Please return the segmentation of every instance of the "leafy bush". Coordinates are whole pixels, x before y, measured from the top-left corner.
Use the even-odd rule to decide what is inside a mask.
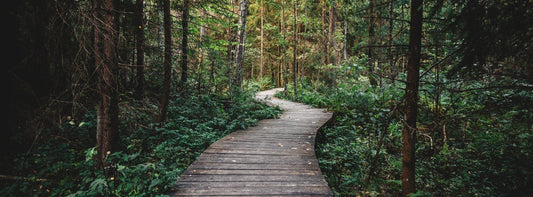
[[[280,108],[266,106],[253,99],[251,91],[237,93],[233,96],[198,94],[185,97],[177,97],[171,102],[168,112],[168,122],[159,126],[152,123],[157,111],[155,105],[148,104],[144,101],[136,101],[130,98],[125,98],[121,103],[121,141],[122,151],[110,154],[106,161],[111,166],[104,171],[97,169],[93,156],[97,154],[94,145],[96,125],[94,114],[89,114],[83,118],[83,122],[75,122],[65,123],[64,130],[59,132],[45,129],[34,149],[27,154],[21,154],[14,162],[17,175],[24,178],[4,187],[0,194],[6,196],[50,195],[55,196],[155,196],[167,193],[179,176],[210,144],[224,136],[238,129],[244,129],[257,123],[257,119],[276,118],[281,112]]]
[[[418,124],[416,181],[419,192],[414,196],[525,196],[532,193],[533,161],[531,157],[533,150],[532,140],[533,136],[533,109],[529,103],[533,103],[533,93],[517,89],[491,89],[478,82],[462,82],[462,89],[473,91],[459,91],[449,88],[459,86],[447,80],[445,86],[440,88],[437,104],[435,83],[430,81],[420,87],[420,96]],[[337,82],[337,86],[326,85],[325,83],[302,80],[296,96],[290,86],[287,93],[280,93],[276,96],[334,110],[334,121],[320,131],[317,137],[316,149],[321,169],[336,196],[366,196],[389,195],[396,196],[401,194],[401,155],[402,105],[399,105],[396,114],[391,114],[392,110],[403,94],[403,84],[385,84],[381,87],[371,87],[363,77],[355,76],[362,80],[345,79]],[[373,161],[381,135],[385,135],[383,145],[376,161]],[[370,177],[371,165],[375,165],[374,174]],[[389,117],[393,118],[387,126]]]

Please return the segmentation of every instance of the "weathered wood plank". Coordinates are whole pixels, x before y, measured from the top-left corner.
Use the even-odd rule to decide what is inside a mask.
[[[270,170],[279,170],[284,169],[288,170],[307,169],[311,169],[315,170],[319,167],[317,163],[310,162],[301,164],[287,164],[253,163],[214,163],[200,162],[196,162],[189,168],[194,169],[232,169],[255,170],[261,169]],[[184,173],[189,173],[188,171]]]
[[[324,186],[324,183],[320,181],[318,182],[307,181],[301,182],[303,181],[297,182],[263,182],[244,181],[236,182],[227,182],[229,181],[221,182],[211,182],[183,181],[178,185],[176,185],[176,188],[199,187],[218,187],[222,188],[235,187],[239,188],[242,187],[277,187],[290,186],[294,187],[309,186]]]
[[[295,187],[291,186],[279,186],[273,187],[269,186],[265,187],[255,186],[257,187],[229,187],[219,188],[215,187],[183,188],[179,188],[184,194],[185,197],[187,192],[194,195],[209,196],[214,196],[237,195],[247,195],[245,196],[252,195],[299,195],[297,196],[306,195],[329,195],[328,191],[330,187],[324,186],[299,186]]]
[[[180,177],[180,181],[186,181],[209,182],[240,182],[244,181],[261,182],[298,182],[302,181],[303,182],[309,180],[319,179],[323,178],[322,175],[206,175],[192,174],[188,173]],[[319,182],[318,180],[315,182]]]
[[[331,118],[332,114],[303,104],[272,98],[275,91],[271,90],[258,93],[255,98],[267,102],[271,105],[277,105],[286,111],[279,119],[261,120],[257,125],[246,130],[239,130],[215,142],[181,175],[170,196],[332,196],[331,191],[321,173],[314,151],[314,144],[316,131]],[[264,100],[265,97],[271,98],[271,100]]]
[[[313,169],[273,169],[275,170],[269,169],[200,169],[202,168],[196,169],[192,168],[186,173],[190,173],[198,175],[320,175],[320,173]]]

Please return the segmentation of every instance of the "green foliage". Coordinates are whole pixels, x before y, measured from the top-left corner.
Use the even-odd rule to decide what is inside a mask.
[[[244,83],[245,89],[256,92],[257,91],[261,91],[273,88],[274,87],[272,79],[269,77],[262,77],[262,78],[246,80],[244,80]]]
[[[510,196],[524,196],[531,192],[532,163],[533,109],[529,103],[533,103],[533,94],[521,88],[491,88],[504,86],[505,82],[493,82],[487,83],[475,81],[452,82],[447,79],[423,79],[420,91],[418,126],[416,177],[418,192],[412,196],[491,196],[495,195]],[[317,154],[322,171],[336,196],[349,196],[353,195],[370,196],[384,194],[396,196],[401,194],[401,138],[403,105],[399,105],[396,114],[391,114],[393,108],[403,95],[403,83],[384,84],[380,87],[372,87],[364,77],[359,77],[362,70],[351,75],[345,75],[341,82],[338,78],[336,87],[324,82],[301,81],[297,96],[293,94],[291,86],[286,93],[278,93],[279,97],[295,100],[334,111],[334,121],[318,133],[316,148]],[[381,135],[385,135],[383,145],[375,163],[375,171],[370,180],[370,170]],[[390,117],[390,124],[385,125]]]
[[[281,111],[279,108],[269,107],[253,100],[251,91],[237,93],[232,97],[220,95],[197,94],[186,97],[178,97],[171,101],[168,113],[168,122],[159,126],[152,124],[150,117],[155,117],[157,112],[156,108],[142,101],[137,101],[125,98],[121,104],[121,141],[122,151],[110,154],[106,160],[111,166],[103,170],[99,170],[93,158],[97,154],[94,146],[95,116],[90,114],[85,117],[81,123],[75,122],[65,123],[61,136],[54,136],[57,131],[45,130],[42,136],[53,136],[41,139],[34,149],[29,154],[20,154],[14,162],[18,175],[26,178],[5,187],[1,192],[2,196],[50,195],[55,196],[154,196],[167,193],[181,173],[185,169],[212,143],[224,136],[238,129],[244,129],[257,123],[257,119],[276,118]],[[130,125],[134,123],[140,125],[150,125],[141,127]],[[142,108],[137,105],[148,106]]]

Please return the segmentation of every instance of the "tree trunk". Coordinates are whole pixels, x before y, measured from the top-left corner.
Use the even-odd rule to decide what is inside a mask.
[[[348,42],[347,38],[348,36],[348,27],[347,18],[347,14],[345,14],[343,22],[344,28],[343,49],[342,60],[347,60],[348,58],[347,48]]]
[[[376,0],[369,0],[369,16],[370,14],[369,20],[368,33],[369,39],[368,37],[369,43],[368,51],[369,67],[369,79],[370,83],[372,86],[376,86],[377,82],[374,76],[374,63],[375,61],[373,55],[373,50],[375,33],[374,26],[375,21],[374,2]]]
[[[394,57],[392,53],[393,43],[393,32],[394,12],[393,8],[394,10],[393,4],[394,6],[394,0],[390,0],[389,7],[389,20],[388,39],[388,50],[390,73],[391,83],[394,83],[397,75],[397,70],[395,67],[394,62]]]
[[[261,20],[261,38],[260,55],[260,71],[259,78],[262,78],[263,76],[264,58],[264,22],[263,24],[264,16],[264,9],[263,0],[261,0]]]
[[[297,10],[297,0],[294,0],[294,45],[293,50],[294,48],[293,59],[293,76],[294,82],[293,80],[294,86],[294,94],[297,95],[297,79],[298,71],[297,52],[297,45],[298,41],[297,36],[298,29],[297,20],[298,15]]]
[[[200,33],[198,49],[199,50],[198,54],[197,63],[197,80],[198,82],[197,85],[199,89],[202,85],[203,77],[203,67],[204,49],[204,37],[206,33],[206,26],[205,24],[201,24],[200,27]],[[203,10],[200,12],[202,13],[201,15],[204,19],[206,16],[206,12],[207,11]]]
[[[161,97],[161,101],[160,105],[161,105],[158,118],[158,122],[164,122],[166,118],[166,113],[168,109],[169,97],[170,91],[171,65],[171,55],[172,51],[171,47],[172,43],[171,31],[170,0],[164,0],[163,2],[164,16],[163,21],[164,19],[164,43],[165,47],[164,56],[164,63],[163,86],[163,91]]]
[[[335,67],[337,64],[337,58],[336,43],[335,36],[337,17],[337,3],[334,1],[333,0],[331,7],[330,13],[329,28],[329,44],[331,52],[331,58],[332,58],[331,62]]]
[[[118,18],[116,15],[115,6],[112,0],[106,0],[102,2],[98,1],[93,5],[97,6],[96,13],[97,21],[102,23],[97,23],[95,39],[95,56],[99,57],[96,63],[96,67],[99,75],[98,86],[98,91],[100,99],[97,105],[97,136],[98,162],[102,167],[106,165],[104,161],[109,154],[118,150],[119,146],[118,126],[119,122],[118,116],[119,112],[118,103],[118,53],[117,49],[118,41],[117,22]],[[104,7],[98,10],[102,6]]]
[[[136,47],[137,51],[136,62],[136,84],[137,86],[135,90],[135,98],[140,99],[144,96],[144,69],[145,65],[144,54],[144,43],[145,39],[144,30],[143,10],[144,4],[144,0],[137,0],[136,3],[135,23],[136,29]]]
[[[243,80],[242,75],[243,66],[244,62],[244,57],[243,59],[244,54],[246,38],[246,20],[248,12],[248,0],[243,0],[240,2],[239,11],[238,32],[237,33],[237,42],[238,44],[236,48],[235,61],[233,67],[233,81],[232,85],[234,90],[240,89]]]
[[[417,126],[416,121],[417,121],[419,74],[422,30],[422,0],[411,0],[411,17],[409,37],[409,46],[407,72],[407,77],[405,97],[406,104],[405,113],[405,120],[402,132],[402,172],[401,176],[402,184],[402,196],[408,196],[408,194],[416,192],[415,181],[415,145]]]
[[[181,66],[181,83],[183,87],[184,89],[187,82],[188,78],[188,69],[187,65],[188,57],[188,34],[189,14],[189,8],[190,0],[184,0],[184,2],[182,10],[182,39],[181,46],[182,56],[180,64]]]
[[[283,48],[283,68],[282,72],[283,84],[284,90],[287,91],[288,75],[289,71],[287,63],[287,43],[286,45],[284,41]],[[282,36],[285,41],[286,38],[285,17],[285,0],[282,0],[282,7],[281,30]]]
[[[228,25],[227,31],[226,33],[228,37],[228,41],[227,56],[228,68],[227,77],[232,80],[233,74],[233,68],[235,61],[234,47],[233,43],[234,43],[236,38],[232,25]],[[235,14],[235,3],[233,0],[229,0],[229,4],[231,5],[231,12]],[[233,18],[231,14],[229,18],[228,16],[228,24],[232,24],[234,19]],[[234,86],[232,81],[230,86]]]
[[[323,47],[323,61],[324,65],[330,64],[329,63],[329,58],[328,53],[329,55],[328,48],[328,35],[326,29],[326,9],[327,5],[326,4],[326,0],[323,0],[322,3],[322,23],[321,23],[323,34],[323,39],[322,43]]]
[[[277,83],[276,87],[278,87],[278,88],[282,86],[282,79],[283,81],[282,76],[283,64],[282,60],[283,61],[280,57],[279,62],[279,64],[277,72]],[[281,46],[278,45],[278,53],[281,57]]]
[[[204,37],[206,34],[206,24],[201,24],[200,27],[200,36],[199,40],[200,42],[198,58],[198,65],[199,63],[198,69],[200,69],[203,61],[204,53],[204,47],[203,49],[204,43]],[[200,13],[202,13],[202,17],[205,18],[207,15],[205,10],[204,10]]]

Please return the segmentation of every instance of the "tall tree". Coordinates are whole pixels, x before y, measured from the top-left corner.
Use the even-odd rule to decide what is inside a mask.
[[[99,78],[97,87],[100,98],[97,105],[97,133],[96,137],[98,154],[97,159],[99,163],[105,165],[104,160],[109,153],[117,151],[119,146],[118,123],[119,125],[118,113],[119,115],[118,100],[118,53],[117,49],[118,45],[118,18],[113,0],[94,1],[96,19],[95,34],[95,57],[98,57],[95,65],[97,69]]]
[[[329,22],[329,37],[328,35],[329,44],[331,52],[332,55],[330,57],[332,58],[331,62],[335,67],[337,64],[337,60],[336,43],[335,36],[337,17],[337,2],[335,1],[333,1],[330,9]]]
[[[286,38],[285,18],[285,0],[281,0],[281,5],[282,9],[281,16],[281,32],[283,40],[283,59],[282,64],[283,62],[282,68],[283,66],[282,72],[283,72],[282,76],[283,82],[283,86],[285,91],[287,90],[287,86],[288,78],[287,80],[288,74],[288,68],[286,58],[287,60],[287,43],[285,42]]]
[[[321,18],[322,22],[321,23],[322,34],[323,57],[323,64],[326,65],[329,63],[328,52],[328,38],[326,28],[326,6],[327,8],[326,0],[322,0],[322,13]]]
[[[397,74],[396,73],[397,70],[394,65],[394,57],[392,53],[393,43],[393,38],[394,18],[394,0],[390,0],[389,7],[389,14],[388,41],[388,45],[387,50],[389,61],[390,74],[391,82],[394,83]]]
[[[298,40],[297,36],[298,28],[297,22],[298,14],[297,9],[298,1],[296,0],[294,0],[294,44],[293,51],[294,49],[293,56],[293,73],[294,93],[296,96],[297,92],[297,81],[298,71],[297,52]]]
[[[234,57],[235,59],[234,48],[234,44],[236,37],[235,33],[234,35],[234,30],[233,25],[228,25],[226,31],[228,38],[227,57],[228,67],[233,67],[235,62]],[[232,1],[234,0],[229,0],[229,4],[231,8],[231,12],[235,14],[235,4],[238,0]],[[228,24],[233,24],[234,16],[232,13],[228,18]],[[229,70],[228,74],[228,78],[231,78],[233,73],[233,69],[227,69]]]
[[[181,66],[181,82],[184,88],[187,82],[188,78],[188,69],[187,65],[188,53],[188,30],[189,18],[190,0],[184,0],[182,10],[182,39],[181,46],[182,56],[180,64]]]
[[[248,11],[248,0],[241,0],[239,7],[239,18],[238,22],[237,41],[238,44],[236,48],[235,57],[233,65],[233,80],[232,84],[234,89],[239,89],[242,83],[243,78],[242,73],[244,62],[244,54],[246,38],[246,22]]]
[[[368,36],[368,40],[369,46],[368,44],[368,49],[369,69],[369,79],[370,83],[372,86],[376,86],[377,82],[374,76],[374,62],[375,64],[374,55],[374,47],[375,27],[374,29],[376,15],[375,12],[375,0],[369,0],[369,17]]]
[[[264,9],[263,0],[261,0],[260,8],[261,18],[261,36],[260,61],[260,73],[259,78],[262,78],[263,76],[264,58],[264,23],[263,25],[264,19]]]
[[[137,52],[136,61],[136,83],[137,87],[135,89],[135,97],[140,100],[144,94],[144,69],[145,65],[144,52],[144,43],[145,39],[144,28],[144,15],[143,10],[144,4],[144,0],[136,0],[135,20],[136,32],[136,46]]]
[[[402,195],[407,196],[411,193],[416,193],[415,180],[415,144],[417,128],[418,97],[419,77],[419,73],[421,53],[422,23],[422,8],[423,10],[422,0],[411,0],[411,15],[409,35],[409,42],[407,72],[407,76],[405,96],[405,120],[402,132],[402,171],[401,175],[402,185]]]
[[[164,15],[163,19],[164,33],[164,63],[163,86],[163,92],[161,98],[160,109],[158,119],[159,122],[164,122],[166,118],[166,113],[168,109],[169,98],[170,90],[171,66],[172,62],[171,63],[171,58],[172,48],[171,50],[172,42],[171,27],[170,4],[170,0],[163,0],[163,5]]]

